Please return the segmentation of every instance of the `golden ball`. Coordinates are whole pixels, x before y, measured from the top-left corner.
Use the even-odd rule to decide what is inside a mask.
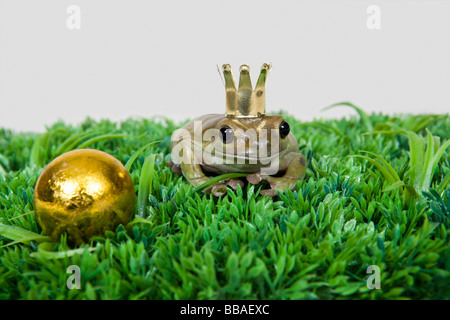
[[[129,173],[119,160],[104,152],[91,149],[80,149],[65,153],[50,162],[41,174],[35,186],[34,199],[35,214],[37,221],[48,236],[58,242],[61,235],[66,233],[68,244],[77,245],[88,241],[94,236],[103,236],[106,230],[114,230],[120,224],[126,225],[134,214],[135,206],[135,189]]]

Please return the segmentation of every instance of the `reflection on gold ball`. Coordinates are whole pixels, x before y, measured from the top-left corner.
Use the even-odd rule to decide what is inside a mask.
[[[37,182],[34,194],[34,203],[36,219],[47,235],[58,242],[61,235],[66,233],[69,244],[78,245],[89,240],[92,236],[102,236],[106,230],[114,230],[120,224],[126,225],[134,214],[135,204],[135,192],[133,183],[127,170],[116,158],[104,152],[90,149],[81,149],[68,152],[56,158],[44,169]]]

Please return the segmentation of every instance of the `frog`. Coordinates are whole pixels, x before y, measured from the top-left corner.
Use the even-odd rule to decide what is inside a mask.
[[[270,185],[270,189],[261,189],[259,194],[272,197],[288,189],[295,189],[298,182],[304,178],[306,172],[307,160],[305,156],[299,152],[299,145],[286,120],[282,115],[270,115],[265,113],[265,84],[267,74],[272,65],[264,63],[261,69],[260,75],[254,90],[251,84],[249,65],[241,65],[240,70],[239,88],[237,88],[229,64],[224,64],[222,68],[226,93],[226,114],[208,114],[195,118],[173,133],[170,147],[173,157],[178,161],[167,161],[174,173],[184,176],[191,185],[198,187],[207,182],[215,176],[228,173],[241,173],[246,175],[244,181],[240,178],[231,178],[220,181],[203,190],[207,194],[212,193],[216,198],[226,194],[228,187],[235,191],[239,186],[243,188],[245,179],[249,184],[257,185],[264,180]],[[174,151],[178,151],[178,157],[174,157]]]

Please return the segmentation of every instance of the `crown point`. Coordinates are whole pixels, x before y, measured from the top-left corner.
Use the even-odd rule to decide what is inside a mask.
[[[222,71],[225,72],[229,72],[231,71],[231,67],[230,64],[224,64],[222,67]]]
[[[248,65],[244,64],[242,66],[241,64],[239,71],[240,69],[241,74],[243,72],[250,72],[250,67]]]
[[[270,71],[270,70],[272,67],[273,66],[269,63],[268,65],[268,63],[264,63],[261,68],[261,70],[265,70]]]

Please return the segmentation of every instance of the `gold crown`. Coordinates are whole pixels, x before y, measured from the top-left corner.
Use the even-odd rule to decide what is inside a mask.
[[[261,68],[261,71],[255,88],[253,91],[250,76],[250,67],[244,64],[240,68],[239,88],[237,90],[230,64],[223,64],[222,69],[225,78],[226,100],[226,115],[232,117],[262,117],[265,113],[265,85],[267,73],[271,69],[271,65],[264,63]]]

